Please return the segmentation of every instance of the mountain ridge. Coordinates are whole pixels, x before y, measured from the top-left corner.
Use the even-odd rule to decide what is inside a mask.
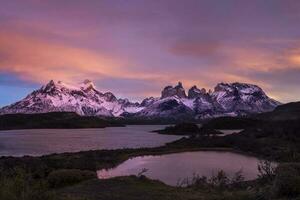
[[[208,91],[204,88],[199,89],[196,85],[189,89],[187,95],[181,81],[174,87],[170,85],[165,87],[162,91],[160,97],[150,97],[146,98],[140,103],[134,103],[127,99],[117,98],[113,93],[109,92],[103,93],[97,90],[94,83],[89,80],[85,80],[80,84],[76,86],[67,84],[61,81],[56,82],[52,80],[45,85],[31,93],[22,100],[0,109],[0,114],[28,113],[67,112],[74,112],[83,116],[123,117],[143,118],[147,119],[160,118],[188,118],[201,119],[212,118],[222,116],[237,116],[246,115],[250,113],[258,113],[271,111],[282,103],[269,98],[261,88],[255,85],[243,83],[221,83],[217,84],[213,91]]]

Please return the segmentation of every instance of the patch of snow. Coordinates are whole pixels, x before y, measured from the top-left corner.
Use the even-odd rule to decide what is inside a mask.
[[[181,100],[184,105],[192,109],[194,109],[194,105],[195,99],[182,98]]]

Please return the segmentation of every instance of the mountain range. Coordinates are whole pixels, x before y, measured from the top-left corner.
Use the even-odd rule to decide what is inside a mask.
[[[204,89],[200,89],[195,86],[191,87],[186,94],[186,92],[181,82],[174,86],[168,86],[163,89],[160,97],[149,97],[145,99],[140,103],[136,102],[132,102],[127,99],[117,98],[113,93],[109,92],[103,93],[97,90],[92,81],[86,80],[82,83],[76,86],[67,84],[61,81],[54,82],[52,79],[49,83],[34,91],[22,100],[0,109],[0,114],[8,114],[23,113],[28,114],[54,112],[75,112],[80,115],[85,116],[117,117],[128,118],[151,119],[168,118],[172,119],[183,118],[204,119],[225,116],[241,116],[249,114],[266,112],[274,110],[281,103],[267,96],[261,88],[255,85],[243,83],[221,83],[217,84],[213,91]]]

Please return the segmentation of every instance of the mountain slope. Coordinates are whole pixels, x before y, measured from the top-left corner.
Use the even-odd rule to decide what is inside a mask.
[[[52,81],[30,94],[22,100],[13,104],[0,109],[0,114],[28,113],[26,114],[36,113],[59,112],[74,112],[83,116],[93,116],[116,117],[146,119],[159,119],[164,118],[175,119],[204,119],[225,116],[241,116],[256,113],[269,112],[279,105],[280,103],[268,97],[261,88],[255,85],[240,83],[219,83],[213,90],[207,92],[205,88],[199,89],[195,86],[189,89],[187,95],[181,81],[175,87],[171,86],[164,87],[159,98],[150,97],[145,99],[140,103],[133,103],[126,99],[118,99],[110,92],[102,93],[97,90],[91,81],[87,80],[77,86],[69,85],[60,81],[56,82]]]
[[[104,116],[109,117],[118,116],[124,112],[135,112],[141,110],[139,104],[135,104],[130,102],[126,99],[117,99],[111,92],[102,93],[95,89],[94,85],[90,80],[86,80],[78,86],[69,85],[64,83],[60,81],[57,82],[51,81],[46,85],[28,95],[26,98],[9,106],[3,108],[0,110],[0,114],[20,113],[35,113],[58,112],[74,112],[80,115],[91,116]]]
[[[205,88],[199,89],[195,86],[189,89],[187,96],[181,82],[180,81],[176,87],[170,86],[165,87],[161,94],[161,97],[156,99],[152,98],[142,101],[147,102],[147,106],[140,111],[134,114],[135,117],[154,118],[169,118],[188,117],[192,116],[197,119],[203,119],[224,116],[240,116],[254,113],[258,113],[272,111],[276,106],[280,105],[280,103],[268,97],[261,88],[255,85],[240,83],[233,83],[231,84],[221,83],[216,86],[213,92],[207,92]]]

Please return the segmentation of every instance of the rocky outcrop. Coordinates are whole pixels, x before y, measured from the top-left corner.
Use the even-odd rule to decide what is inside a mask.
[[[161,98],[163,99],[164,98],[175,96],[179,97],[180,98],[185,98],[187,97],[185,93],[185,91],[183,87],[181,82],[179,82],[177,86],[173,87],[174,86],[168,86],[164,88],[161,94]]]
[[[190,99],[200,97],[204,95],[207,95],[206,89],[205,88],[199,89],[198,90],[197,86],[194,86],[190,88],[188,92],[188,98],[192,98]]]

